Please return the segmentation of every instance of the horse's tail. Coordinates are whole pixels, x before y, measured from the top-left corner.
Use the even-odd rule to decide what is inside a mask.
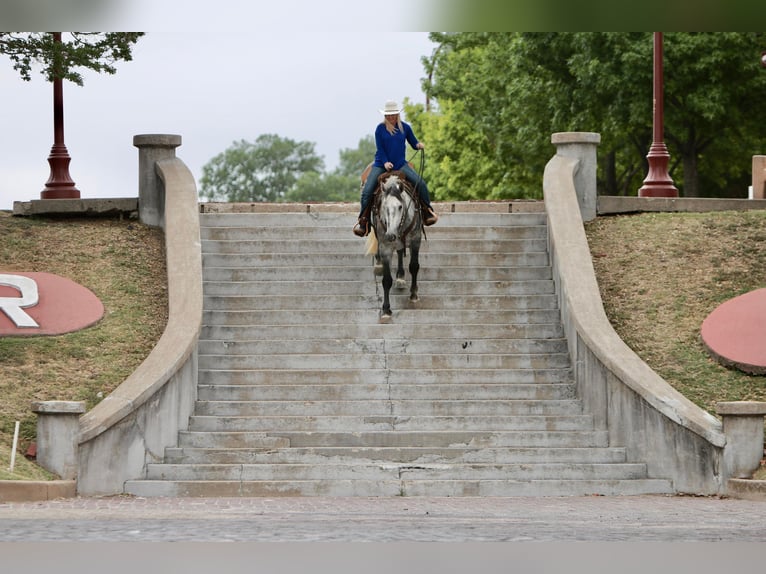
[[[366,244],[366,255],[370,256],[376,254],[378,249],[378,242],[374,228],[371,228],[370,232],[367,237]]]

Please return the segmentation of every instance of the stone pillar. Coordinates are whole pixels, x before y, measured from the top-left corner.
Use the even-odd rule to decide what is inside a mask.
[[[717,413],[722,416],[723,430],[726,436],[726,444],[724,449],[725,478],[751,478],[753,473],[757,470],[764,453],[764,415],[766,415],[766,402],[742,401],[735,402],[721,402],[716,405]]]
[[[148,225],[158,227],[164,227],[164,206],[165,202],[164,187],[156,173],[155,165],[158,160],[175,158],[175,148],[181,145],[181,136],[164,134],[146,134],[133,136],[133,145],[139,149],[139,220]]]
[[[766,199],[766,156],[762,155],[756,155],[752,157],[752,177],[753,199]]]
[[[79,425],[79,416],[86,411],[84,402],[68,401],[43,401],[32,403],[32,411],[37,414],[37,463],[44,468],[58,475],[63,479],[76,479],[78,472]]]
[[[556,154],[560,156],[578,159],[580,161],[578,170],[575,175],[575,187],[583,221],[589,221],[596,218],[597,212],[597,191],[596,182],[597,160],[597,147],[600,142],[600,134],[588,132],[561,132],[552,134],[551,143],[556,146]]]

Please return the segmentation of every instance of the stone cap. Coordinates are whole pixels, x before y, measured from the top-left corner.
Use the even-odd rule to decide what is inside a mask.
[[[718,402],[716,405],[716,412],[721,415],[758,416],[766,415],[766,402],[748,401],[733,401],[731,402]]]
[[[182,143],[182,139],[181,135],[171,134],[140,134],[133,137],[133,145],[136,147],[142,147],[146,146],[153,147],[165,147],[174,148],[180,146]]]
[[[86,410],[86,403],[82,401],[59,401],[53,400],[51,401],[38,401],[32,402],[31,408],[33,412],[47,414],[83,414]]]
[[[569,144],[584,143],[599,144],[601,140],[601,136],[600,133],[590,132],[556,132],[551,135],[551,143],[555,145],[560,144]]]

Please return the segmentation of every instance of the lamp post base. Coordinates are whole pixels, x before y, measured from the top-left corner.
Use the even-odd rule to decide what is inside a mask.
[[[649,165],[649,170],[643,186],[638,191],[638,197],[679,197],[678,189],[675,187],[668,171],[668,165],[670,157],[664,142],[654,142],[651,146],[647,158]]]
[[[69,164],[71,159],[66,148],[63,144],[55,144],[52,149],[48,158],[48,162],[51,170],[49,178],[45,185],[44,189],[41,193],[41,199],[80,199],[80,191],[75,187],[75,183],[71,178],[69,172]]]

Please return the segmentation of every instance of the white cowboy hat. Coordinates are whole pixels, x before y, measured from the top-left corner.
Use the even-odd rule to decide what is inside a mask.
[[[395,115],[400,113],[401,111],[396,101],[389,100],[384,103],[384,109],[380,110],[380,113],[387,115]]]

